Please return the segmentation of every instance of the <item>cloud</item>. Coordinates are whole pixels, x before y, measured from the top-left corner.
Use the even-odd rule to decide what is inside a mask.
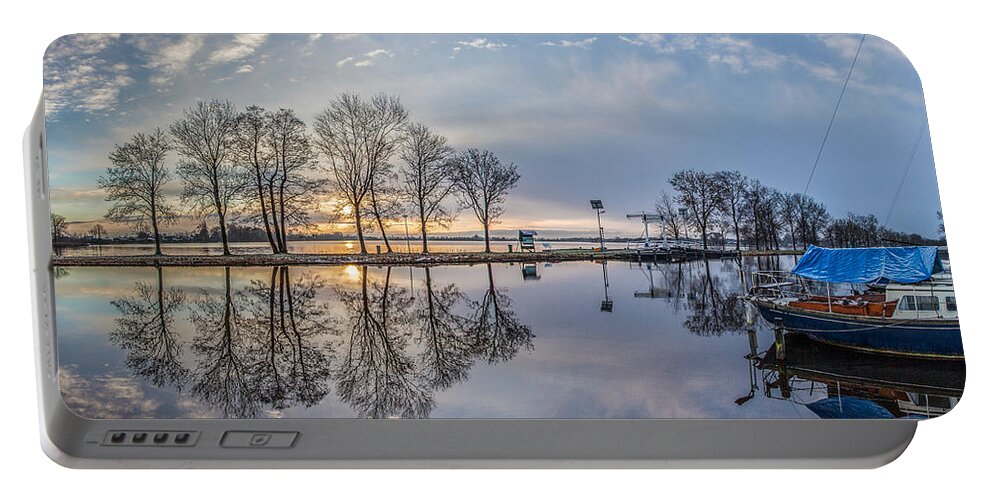
[[[193,56],[199,52],[205,43],[202,35],[183,35],[177,39],[172,37],[142,36],[133,38],[134,44],[146,57],[145,67],[151,69],[153,73],[149,79],[151,84],[161,89],[170,86],[177,75],[185,73]]]
[[[59,386],[65,404],[72,412],[87,418],[146,418],[155,416],[160,404],[146,395],[140,385],[133,378],[106,374],[86,376],[78,374],[75,366],[62,366],[59,370]]]
[[[247,64],[240,67],[235,71],[239,74],[244,73],[248,73],[253,72],[254,68],[251,64]]]
[[[376,49],[357,56],[350,56],[340,60],[335,64],[339,69],[351,64],[356,67],[367,67],[375,64],[375,60],[384,57],[392,58],[396,55],[392,52],[385,49]]]
[[[365,54],[365,57],[370,58],[374,58],[382,56],[388,56],[392,57],[393,55],[391,52],[385,49],[376,49]]]
[[[99,113],[115,110],[119,102],[122,89],[132,85],[136,81],[128,74],[129,66],[124,63],[109,63],[103,54],[118,41],[119,35],[73,35],[61,38],[52,44],[45,56],[45,94],[46,108],[52,119],[56,119],[58,113],[65,110]]]
[[[465,48],[492,50],[497,50],[508,47],[507,43],[490,41],[485,38],[477,38],[466,41],[457,41],[456,44],[457,45],[456,49]]]
[[[641,46],[645,44],[646,43],[638,39],[630,38],[622,35],[617,37],[624,42],[633,45],[637,46]]]
[[[46,63],[54,63],[70,59],[84,59],[88,56],[93,56],[103,51],[121,37],[117,34],[80,34],[78,35],[70,35],[62,37],[52,43],[46,52],[45,57]]]
[[[322,34],[317,33],[319,34],[312,34],[308,36],[308,41],[311,43],[318,41],[322,36]]]
[[[209,66],[227,63],[240,60],[250,56],[267,40],[268,35],[264,34],[239,34],[234,36],[233,40],[211,53],[204,65]]]
[[[574,48],[589,49],[597,39],[597,37],[592,37],[581,40],[568,40],[550,41],[542,42],[542,44],[540,45],[556,47]]]

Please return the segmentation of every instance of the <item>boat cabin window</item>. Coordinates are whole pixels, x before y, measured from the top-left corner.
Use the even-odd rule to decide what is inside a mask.
[[[921,311],[939,311],[939,302],[937,297],[933,296],[912,296],[908,295],[902,297],[898,307],[901,310],[908,311],[912,311],[916,310]]]
[[[917,296],[917,309],[920,311],[939,311],[939,301],[937,297],[933,296]]]
[[[914,296],[903,296],[900,301],[898,308],[903,311],[911,311],[916,310],[916,302]]]
[[[946,299],[946,309],[949,311],[957,311],[957,307],[956,300],[955,296],[947,296]]]

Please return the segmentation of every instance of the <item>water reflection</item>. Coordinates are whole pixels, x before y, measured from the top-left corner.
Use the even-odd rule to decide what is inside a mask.
[[[571,262],[537,266],[513,264],[400,268],[352,266],[252,268],[75,268],[55,284],[60,366],[71,380],[62,387],[68,405],[87,416],[140,415],[170,417],[512,417],[714,418],[817,417],[822,408],[796,405],[798,381],[811,382],[813,372],[800,374],[797,357],[785,368],[767,364],[760,348],[772,342],[772,332],[760,324],[748,331],[746,311],[737,299],[752,268],[781,265],[755,259],[673,263]],[[870,363],[831,356],[823,362],[836,372]],[[818,381],[822,399],[839,392]],[[840,384],[842,397],[852,382],[847,379]]]
[[[419,269],[424,281],[417,289],[394,284],[394,268],[383,268],[377,280],[366,265],[341,268],[344,278],[330,289],[332,300],[322,295],[327,284],[316,274],[284,267],[270,268],[268,279],[254,279],[240,288],[233,284],[232,268],[223,268],[221,289],[202,288],[191,301],[183,290],[165,287],[162,269],[157,269],[155,282],[136,282],[130,294],[111,301],[118,315],[108,341],[125,352],[125,367],[152,387],[178,391],[220,417],[249,418],[277,415],[280,410],[295,407],[307,408],[322,402],[331,390],[360,417],[425,418],[434,408],[434,393],[466,379],[477,359],[497,364],[511,359],[520,351],[533,349],[531,329],[517,319],[511,298],[495,282],[493,268],[489,265],[472,270],[485,273],[485,286],[477,300],[471,299],[453,283],[437,283],[430,268]],[[176,327],[176,317],[185,311],[193,332],[187,344],[191,355],[184,365],[184,344]]]
[[[777,359],[774,346],[763,355],[755,355],[750,369],[751,397],[761,384],[764,395],[768,398],[783,400],[805,408],[822,418],[928,418],[941,415],[951,410],[963,393],[965,378],[965,364],[960,360],[913,360],[862,353],[836,348],[813,342],[795,334],[787,334],[785,358]]]
[[[468,300],[458,287],[451,283],[436,285],[432,280],[430,268],[424,268],[424,287],[421,298],[422,307],[418,307],[414,316],[415,326],[421,333],[418,340],[422,347],[419,359],[424,378],[436,389],[444,389],[467,378],[468,373],[479,350],[476,338],[468,329],[468,320],[459,314],[459,306]]]
[[[490,364],[511,359],[522,349],[532,350],[534,336],[530,328],[519,321],[513,309],[513,302],[505,291],[496,287],[493,276],[493,264],[486,264],[488,284],[482,297],[479,301],[471,303],[471,312],[468,322],[468,332],[474,337],[478,351]]]
[[[117,326],[109,335],[110,342],[127,351],[126,364],[135,375],[144,378],[159,387],[169,385],[180,389],[189,372],[180,362],[182,349],[175,325],[175,316],[185,304],[186,298],[182,290],[174,288],[165,289],[162,277],[162,269],[158,267],[156,271],[157,279],[154,285],[144,282],[135,283],[133,295],[112,301],[119,315],[115,321]]]
[[[339,396],[356,410],[359,416],[378,418],[393,416],[408,418],[427,417],[434,406],[428,388],[417,379],[414,358],[407,353],[412,333],[410,317],[413,298],[404,288],[389,286],[393,268],[387,268],[384,281],[370,285],[367,266],[361,266],[361,287],[359,291],[350,291],[340,287],[337,294],[347,312],[344,321],[335,326],[345,338],[343,361],[335,372]]]
[[[303,273],[295,280],[291,280],[289,267],[272,268],[269,281],[255,280],[236,295],[235,309],[241,311],[237,316],[243,321],[241,328],[252,341],[258,359],[253,362],[253,377],[260,401],[277,410],[299,405],[310,407],[320,402],[329,392],[328,384],[330,355],[322,339],[330,317],[328,305],[317,301],[317,293],[326,286],[322,279],[310,273]]]
[[[262,402],[253,376],[256,366],[255,354],[250,336],[241,331],[244,321],[241,316],[241,311],[235,308],[231,283],[231,268],[224,268],[224,282],[223,297],[218,297],[206,292],[194,303],[189,317],[195,329],[196,335],[192,343],[192,350],[197,356],[195,367],[191,372],[190,391],[194,397],[220,412],[223,417],[253,418],[260,415]]]
[[[675,312],[685,309],[689,312],[683,326],[691,333],[702,336],[719,336],[730,333],[743,333],[745,312],[743,303],[738,298],[744,294],[744,276],[736,259],[726,259],[716,261],[687,262],[670,264],[644,263],[637,266],[647,280],[647,288],[633,292],[636,298],[662,300],[670,304]],[[720,266],[719,272],[712,272],[711,266]]]

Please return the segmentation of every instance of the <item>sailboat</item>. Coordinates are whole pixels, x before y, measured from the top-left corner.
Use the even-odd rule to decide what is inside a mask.
[[[765,320],[819,342],[857,350],[884,354],[930,358],[963,358],[963,352],[956,301],[950,272],[939,257],[939,247],[825,248],[810,246],[789,274],[773,272],[757,272],[752,275],[752,287],[746,300],[756,307]],[[849,286],[847,293],[837,293],[838,287]]]

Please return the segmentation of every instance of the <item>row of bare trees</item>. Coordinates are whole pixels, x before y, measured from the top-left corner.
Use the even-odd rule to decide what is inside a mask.
[[[380,94],[366,100],[351,92],[333,98],[314,120],[312,133],[292,109],[272,111],[253,105],[239,111],[231,102],[223,100],[200,101],[184,111],[182,117],[167,128],[134,134],[128,142],[115,145],[109,155],[110,166],[97,182],[111,204],[107,219],[149,229],[155,240],[155,254],[161,254],[161,227],[176,221],[181,215],[166,191],[175,174],[183,184],[179,201],[194,218],[217,220],[224,255],[230,255],[228,225],[236,218],[263,229],[273,253],[286,253],[288,236],[293,229],[314,227],[313,218],[325,200],[338,200],[330,221],[354,224],[362,254],[367,252],[365,231],[377,230],[389,253],[393,250],[388,233],[390,224],[408,215],[414,216],[421,234],[422,251],[427,253],[428,230],[449,227],[460,209],[469,209],[483,227],[488,253],[490,226],[502,215],[506,197],[521,179],[514,164],[501,161],[493,152],[471,148],[457,153],[442,136],[425,125],[413,122],[398,98]],[[179,157],[174,170],[167,165],[172,151]]]
[[[656,203],[656,210],[662,218],[662,234],[676,239],[689,237],[691,233],[701,238],[704,248],[733,234],[737,251],[748,242],[756,249],[777,250],[787,247],[797,250],[812,244],[842,247],[859,247],[876,246],[887,243],[935,244],[936,240],[930,240],[919,235],[896,232],[882,227],[873,215],[848,214],[843,219],[833,219],[824,204],[805,194],[785,192],[763,185],[758,179],[751,179],[737,171],[704,172],[693,170],[683,170],[672,176],[669,182],[672,191],[663,191]]]

